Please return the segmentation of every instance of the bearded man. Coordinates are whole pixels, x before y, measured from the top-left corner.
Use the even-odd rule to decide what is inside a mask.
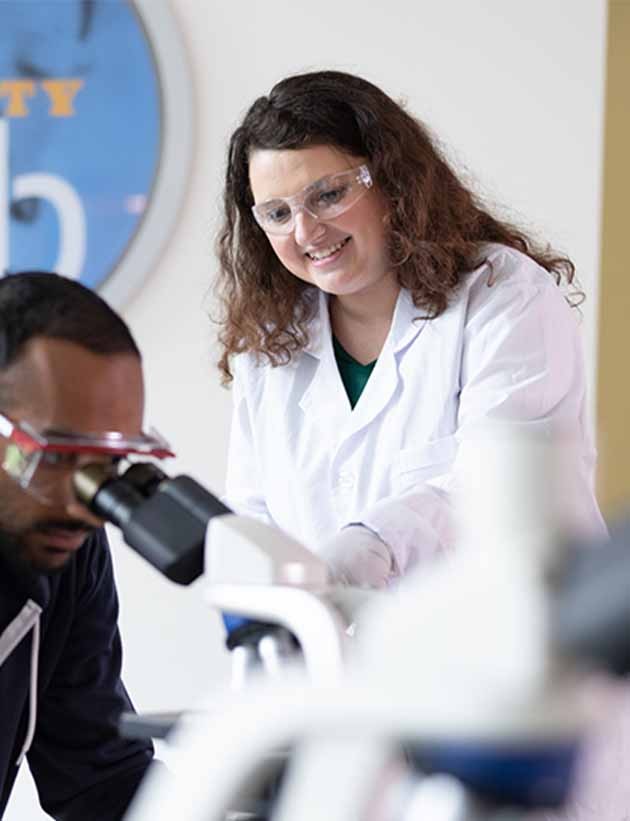
[[[0,817],[5,809],[20,764],[27,757],[44,810],[55,818],[70,821],[114,821],[122,817],[154,753],[150,743],[119,738],[116,725],[120,713],[133,708],[121,680],[121,644],[117,626],[118,604],[109,548],[101,522],[75,500],[72,483],[73,472],[84,463],[98,461],[114,468],[122,456],[131,453],[159,454],[163,442],[142,432],[144,396],[140,353],[125,323],[99,296],[77,283],[52,274],[29,271],[0,279]]]

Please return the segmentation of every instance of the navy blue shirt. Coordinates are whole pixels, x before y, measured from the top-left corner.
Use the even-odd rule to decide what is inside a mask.
[[[154,753],[150,743],[120,739],[116,729],[119,713],[133,708],[120,678],[121,646],[117,625],[118,605],[109,548],[103,531],[91,536],[62,571],[53,575],[29,575],[0,554],[0,637],[30,599],[42,608],[37,689],[37,717],[33,741],[27,756],[43,809],[57,820],[70,821],[116,821],[122,817]],[[27,733],[33,632],[27,633],[0,666],[0,818],[5,808],[18,770],[16,763]]]

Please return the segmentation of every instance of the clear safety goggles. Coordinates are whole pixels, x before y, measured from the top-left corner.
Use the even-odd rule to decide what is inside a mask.
[[[17,422],[0,413],[0,467],[19,485],[42,501],[49,502],[58,497],[66,476],[84,464],[93,461],[102,462],[110,468],[113,475],[117,474],[123,465],[134,458],[159,459],[175,456],[164,438],[156,430],[130,437],[115,431],[104,432],[95,435],[60,432],[42,434],[33,429],[27,422]]]
[[[299,192],[289,197],[273,199],[253,206],[252,211],[259,226],[268,234],[289,234],[294,230],[296,214],[302,210],[317,220],[331,220],[346,212],[374,185],[369,169],[365,164],[357,168],[331,175],[312,183]]]

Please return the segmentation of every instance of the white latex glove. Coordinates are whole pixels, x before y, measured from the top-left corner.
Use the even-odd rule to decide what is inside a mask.
[[[371,530],[361,525],[350,525],[342,530],[323,547],[320,557],[329,564],[334,582],[341,584],[363,588],[379,589],[384,588],[394,571],[394,561],[389,547]]]

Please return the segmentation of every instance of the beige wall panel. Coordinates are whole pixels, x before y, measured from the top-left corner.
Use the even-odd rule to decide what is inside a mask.
[[[605,513],[610,514],[624,506],[630,506],[630,258],[628,243],[630,236],[630,0],[610,0],[609,12],[602,240],[602,260],[600,289],[598,411],[599,447],[600,451],[599,496]]]

